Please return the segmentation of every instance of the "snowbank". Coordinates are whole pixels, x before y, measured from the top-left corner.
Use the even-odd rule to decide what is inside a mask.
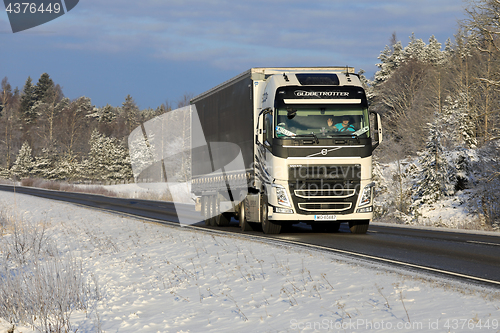
[[[0,192],[0,206],[3,211],[13,210],[29,221],[50,221],[50,239],[57,244],[61,257],[69,256],[82,263],[83,274],[98,285],[98,295],[86,312],[74,311],[71,315],[72,329],[82,332],[220,332],[387,331],[409,332],[442,331],[469,332],[468,325],[487,325],[498,328],[500,313],[497,291],[474,288],[444,280],[434,280],[422,275],[387,268],[328,253],[307,250],[239,237],[197,231],[192,229],[166,226],[64,203],[12,193]],[[0,324],[0,331],[10,328],[3,320]],[[30,332],[18,326],[18,331]]]

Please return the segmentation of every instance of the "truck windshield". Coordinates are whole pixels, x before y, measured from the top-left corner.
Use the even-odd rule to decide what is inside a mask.
[[[296,105],[288,105],[277,110],[275,122],[275,138],[290,138],[313,134],[318,138],[329,138],[341,136],[353,136],[366,138],[369,137],[369,120],[367,108],[360,105],[330,105],[326,106]]]

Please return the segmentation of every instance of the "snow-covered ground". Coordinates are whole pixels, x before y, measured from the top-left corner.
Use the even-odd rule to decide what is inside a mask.
[[[56,244],[61,260],[68,258],[80,265],[82,274],[93,291],[86,310],[73,310],[70,319],[72,329],[81,332],[303,332],[309,331],[370,332],[476,332],[500,330],[499,291],[470,286],[346,258],[335,254],[303,249],[235,236],[162,225],[69,204],[18,194],[0,192],[0,210],[35,225],[47,224],[47,239]],[[12,326],[2,319],[0,323],[0,332],[7,332]],[[4,286],[8,271],[3,268],[0,283]],[[15,332],[32,332],[31,328],[21,325]],[[14,235],[7,233],[1,240],[5,241]],[[0,247],[0,254],[5,261],[6,252]],[[10,274],[19,270],[13,266]]]
[[[394,162],[388,163],[377,163],[374,167],[375,180],[377,185],[374,207],[376,216],[374,220],[378,222],[404,224],[416,226],[437,227],[453,229],[500,231],[498,227],[488,226],[484,218],[474,206],[475,201],[474,194],[474,188],[456,192],[453,196],[444,196],[435,202],[422,204],[413,215],[402,212],[408,212],[411,204],[411,189],[414,181],[411,168],[416,160],[401,160],[401,163]]]

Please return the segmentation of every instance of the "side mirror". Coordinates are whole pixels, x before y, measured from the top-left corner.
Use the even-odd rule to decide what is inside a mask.
[[[272,109],[270,108],[266,108],[260,112],[257,123],[256,134],[256,143],[259,143],[264,144],[267,132],[268,129],[266,128],[265,117],[267,114],[272,113]]]
[[[372,151],[376,149],[380,144],[383,140],[383,132],[381,119],[380,115],[376,112],[372,111],[371,113],[370,111],[370,115],[373,115],[374,121],[370,123],[375,126],[373,127],[372,128]]]

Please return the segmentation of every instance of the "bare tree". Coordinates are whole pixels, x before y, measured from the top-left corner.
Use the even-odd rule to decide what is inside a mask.
[[[8,170],[12,163],[12,152],[16,145],[14,140],[20,137],[20,133],[17,131],[18,125],[18,116],[16,112],[19,106],[19,94],[17,90],[13,92],[11,86],[8,82],[7,76],[1,81],[0,102],[0,129],[2,135],[0,141],[3,143],[2,148],[2,154],[5,156],[4,165]],[[20,139],[17,144],[20,148]]]
[[[475,74],[473,78],[477,83],[476,96],[477,94],[476,102],[480,103],[483,109],[478,113],[478,117],[481,121],[479,131],[483,137],[483,142],[500,138],[499,122],[500,118],[499,111],[500,105],[498,100],[500,89],[500,0],[471,0],[466,11],[468,18],[461,23],[468,35],[468,41],[480,52],[475,59],[476,64],[480,66],[480,70]]]
[[[190,101],[194,96],[194,94],[192,93],[184,93],[184,94],[178,102],[177,104],[177,108],[179,108],[190,105]]]
[[[423,141],[426,136],[426,125],[431,120],[436,108],[435,95],[437,94],[430,83],[435,75],[435,69],[430,65],[425,64],[416,60],[411,60],[402,65],[388,80],[381,85],[378,94],[379,103],[383,105],[386,111],[385,116],[388,121],[388,126],[385,126],[387,132],[392,135],[403,145],[405,154],[414,154],[423,147]]]
[[[88,139],[82,136],[87,133],[83,130],[88,127],[88,121],[86,116],[93,111],[94,108],[89,97],[81,97],[71,102],[67,107],[65,107],[62,111],[60,119],[63,121],[59,124],[59,140],[64,149],[65,153],[70,156],[78,155],[82,155],[84,151],[83,147],[87,145]]]

